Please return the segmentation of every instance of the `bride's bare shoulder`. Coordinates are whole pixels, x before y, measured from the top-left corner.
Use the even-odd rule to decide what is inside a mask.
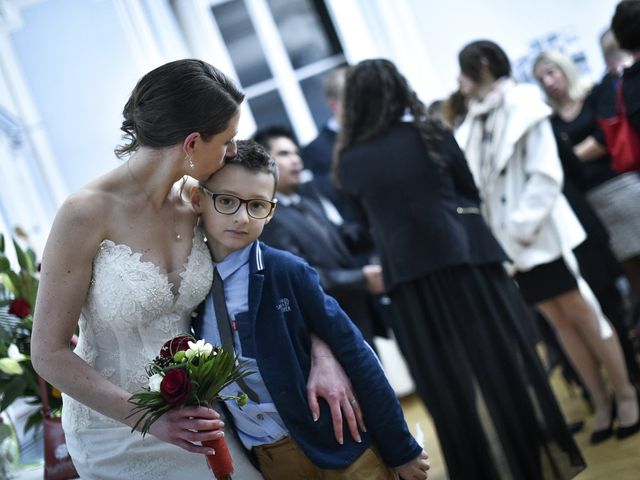
[[[108,219],[112,217],[114,210],[117,211],[121,205],[126,204],[126,200],[121,193],[117,182],[107,174],[91,182],[70,195],[61,206],[56,217],[56,222],[61,222],[68,227],[73,227],[77,229],[103,230],[107,225]]]

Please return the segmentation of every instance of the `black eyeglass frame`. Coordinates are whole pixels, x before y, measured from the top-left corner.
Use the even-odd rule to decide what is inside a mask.
[[[269,200],[258,198],[244,199],[232,194],[226,193],[214,193],[206,187],[199,184],[199,188],[203,190],[206,194],[210,196],[212,200],[214,208],[218,213],[225,215],[235,215],[244,203],[245,208],[249,217],[259,220],[267,218],[273,211],[277,203],[277,199]],[[221,196],[232,197],[239,201],[237,208],[232,212],[221,212],[216,204],[216,198]],[[257,217],[249,212],[249,202],[254,201],[265,202],[270,205],[270,208],[264,217]]]

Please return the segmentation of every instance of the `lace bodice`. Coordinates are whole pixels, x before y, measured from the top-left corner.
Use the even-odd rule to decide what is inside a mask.
[[[107,240],[102,242],[93,262],[93,277],[80,320],[80,339],[76,353],[112,382],[131,392],[147,385],[145,367],[157,354],[165,341],[180,333],[187,333],[190,329],[190,313],[205,297],[210,288],[212,280],[212,266],[210,256],[201,231],[196,229],[193,239],[192,249],[180,277],[180,285],[175,296],[168,278],[154,263],[141,260],[141,254],[133,252],[130,247]]]
[[[195,229],[191,251],[180,275],[180,285],[175,296],[167,275],[151,262],[141,260],[141,254],[133,252],[130,247],[106,239],[102,242],[94,259],[92,279],[79,322],[80,330],[79,340],[75,352],[104,377],[131,393],[149,385],[145,368],[158,353],[164,342],[176,335],[189,332],[192,311],[206,296],[212,283],[212,266],[211,259],[202,231]],[[115,426],[119,423],[88,408],[68,396],[64,396],[64,416],[65,430],[73,431],[97,424]]]

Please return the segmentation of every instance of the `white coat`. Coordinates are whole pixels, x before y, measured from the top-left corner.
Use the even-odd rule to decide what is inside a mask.
[[[586,239],[585,232],[562,193],[563,173],[552,128],[548,120],[551,110],[541,99],[536,87],[529,85],[516,85],[510,78],[496,82],[496,88],[481,102],[472,103],[467,117],[456,133],[456,138],[466,156],[483,200],[483,212],[492,231],[512,260],[515,271],[526,271],[564,256]],[[483,128],[490,131],[490,140],[483,141]],[[483,159],[483,148],[487,152]],[[486,121],[481,121],[484,114]]]

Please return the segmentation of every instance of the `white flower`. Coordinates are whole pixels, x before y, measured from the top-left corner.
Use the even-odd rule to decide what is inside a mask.
[[[160,392],[160,386],[163,379],[163,377],[160,373],[156,373],[158,374],[155,374],[149,378],[149,385],[150,391]]]
[[[188,343],[189,349],[184,352],[188,360],[195,356],[199,356],[203,355],[206,356],[210,355],[213,350],[213,346],[210,344],[205,342],[205,340],[201,339],[194,343],[190,341]]]
[[[7,353],[9,358],[16,361],[21,361],[26,359],[27,357],[19,351],[18,347],[14,344],[12,344],[8,347],[8,351]]]
[[[8,348],[6,357],[0,359],[0,371],[1,371],[8,375],[20,375],[23,373],[23,369],[19,362],[26,360],[28,357],[20,352],[18,348],[15,344],[11,344]]]

